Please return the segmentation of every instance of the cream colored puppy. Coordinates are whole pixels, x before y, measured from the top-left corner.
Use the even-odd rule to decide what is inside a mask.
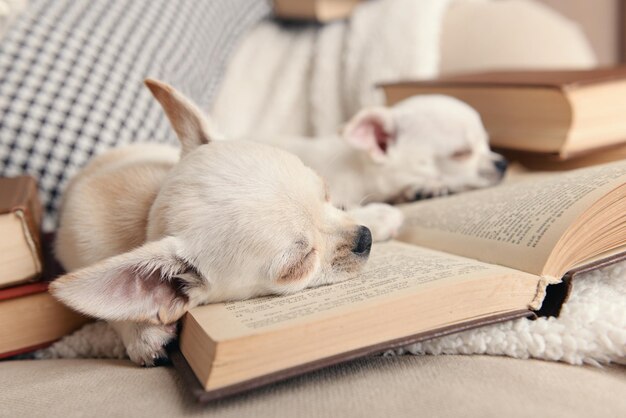
[[[472,107],[452,97],[439,95],[426,95],[409,98],[391,107],[375,107],[364,109],[351,119],[339,135],[317,138],[283,138],[264,141],[293,152],[327,180],[335,204],[346,207],[366,225],[371,228],[375,240],[385,239],[391,228],[383,228],[379,225],[398,225],[403,220],[398,210],[380,203],[400,203],[490,186],[499,182],[503,177],[507,164],[503,157],[490,150],[487,135],[479,115]]]
[[[259,295],[292,293],[305,288],[340,281],[351,277],[365,264],[371,247],[371,232],[330,203],[327,190],[321,178],[292,154],[266,145],[241,141],[212,141],[212,128],[196,106],[164,83],[148,80],[146,84],[161,104],[182,144],[180,162],[177,149],[152,144],[138,145],[110,151],[95,159],[74,178],[65,195],[56,245],[57,257],[70,273],[52,282],[50,289],[53,295],[79,312],[110,321],[120,335],[131,359],[141,365],[152,365],[156,359],[166,355],[162,347],[176,335],[175,323],[189,308],[212,302],[251,298]]]

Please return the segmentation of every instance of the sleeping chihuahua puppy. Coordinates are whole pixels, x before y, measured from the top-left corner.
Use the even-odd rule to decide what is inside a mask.
[[[507,165],[503,157],[491,151],[488,144],[488,136],[483,126],[479,115],[472,107],[452,97],[439,95],[424,95],[410,98],[390,107],[374,107],[364,109],[351,119],[339,135],[317,138],[283,138],[266,141],[294,153],[327,180],[335,204],[354,210],[352,214],[358,214],[356,207],[363,205],[365,209],[373,202],[401,203],[495,185],[503,178]],[[374,206],[385,223],[401,222],[401,216],[396,210],[379,203]],[[375,240],[387,238],[376,233],[372,210],[363,219],[365,224],[372,227]]]
[[[189,309],[206,303],[250,298],[261,295],[291,293],[309,287],[341,281],[355,275],[367,261],[372,241],[370,231],[331,204],[326,186],[321,178],[292,154],[263,144],[241,141],[213,141],[213,128],[195,105],[166,84],[148,79],[146,84],[163,108],[182,145],[181,153],[171,147],[148,144],[115,149],[96,158],[74,178],[65,195],[56,245],[56,255],[69,273],[53,282],[49,289],[55,297],[79,312],[109,321],[120,335],[129,356],[136,363],[148,366],[165,355],[163,346],[175,336],[175,323]]]

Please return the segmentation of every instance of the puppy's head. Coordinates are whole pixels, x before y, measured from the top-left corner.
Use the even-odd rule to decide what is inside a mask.
[[[390,108],[380,107],[368,108],[357,114],[346,126],[342,134],[346,141],[354,147],[362,151],[365,161],[375,168],[379,190],[375,199],[394,202],[409,201],[431,196],[485,187],[498,183],[503,177],[507,164],[503,157],[491,151],[488,144],[488,136],[482,124],[479,114],[467,104],[451,97],[438,95],[425,95],[407,99]]]
[[[105,319],[170,323],[178,319],[189,307],[211,302],[242,299],[269,294],[286,294],[305,288],[340,281],[352,276],[365,264],[371,247],[371,236],[368,229],[355,223],[346,213],[331,206],[323,180],[294,156],[284,151],[260,144],[234,141],[213,141],[210,124],[195,106],[171,87],[149,79],[146,84],[163,107],[182,144],[181,161],[171,170],[150,211],[147,235],[148,243],[134,250],[62,277],[50,286],[54,295],[70,306],[84,313]]]

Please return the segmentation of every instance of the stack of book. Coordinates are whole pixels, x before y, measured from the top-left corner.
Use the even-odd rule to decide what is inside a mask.
[[[43,256],[49,253],[49,240],[42,239],[40,228],[42,210],[37,194],[36,181],[30,177],[25,176],[13,178],[0,178],[0,359],[42,348],[74,330],[88,320],[75,313],[58,302],[47,292],[48,282],[54,275],[52,258]]]
[[[467,74],[426,81],[406,81],[382,84],[389,106],[414,95],[439,94],[453,96],[469,104],[479,112],[489,134],[492,146],[512,160],[517,161],[531,169],[544,170],[566,170],[626,159],[626,67],[611,67],[589,70],[505,71]]]

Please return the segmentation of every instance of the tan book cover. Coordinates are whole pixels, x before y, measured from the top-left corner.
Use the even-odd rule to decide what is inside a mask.
[[[22,176],[13,178],[0,178],[0,288],[17,284],[31,280],[36,279],[42,271],[41,245],[40,238],[40,228],[42,216],[42,208],[38,197],[36,181],[31,177]]]
[[[441,94],[452,96],[469,104],[480,113],[494,147],[521,151],[556,155],[562,160],[626,142],[626,120],[623,116],[626,112],[626,67],[612,67],[589,70],[504,71],[457,75],[435,80],[415,81],[405,81],[381,84],[389,106],[414,95]]]
[[[37,282],[0,290],[0,341],[0,358],[8,357],[42,348],[75,330],[88,321],[89,319],[71,310],[53,298],[47,291],[48,282]]]
[[[320,22],[326,22],[348,17],[356,6],[364,0],[273,0],[273,6],[275,15],[281,19],[296,20],[308,20]]]
[[[463,85],[470,86],[480,85],[489,86],[516,86],[521,88],[528,87],[547,87],[565,90],[574,89],[596,84],[609,83],[626,79],[626,65],[616,67],[606,67],[589,70],[535,70],[513,71],[494,71],[452,75],[441,79],[420,81],[420,85],[442,86],[455,85],[459,86]],[[403,82],[388,84],[403,84]],[[415,82],[406,82],[410,85]]]
[[[173,356],[180,369],[192,370],[198,399],[215,399],[328,365],[401,345],[508,319],[532,315],[557,315],[568,295],[571,278],[578,272],[600,267],[624,258],[626,245],[626,161],[562,173],[532,174],[515,178],[500,186],[400,206],[406,217],[405,225],[397,241],[375,244],[365,270],[346,282],[305,290],[293,295],[214,304],[193,309],[184,317],[180,341],[181,356]]]

